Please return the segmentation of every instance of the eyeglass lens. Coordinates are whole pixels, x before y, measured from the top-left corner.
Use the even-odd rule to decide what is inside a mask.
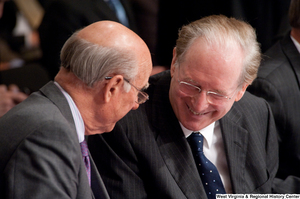
[[[138,102],[136,103],[141,104],[145,102],[146,102],[146,99],[147,101],[149,97],[148,96],[146,93],[139,91],[138,94]]]
[[[198,87],[193,85],[186,82],[181,81],[179,84],[179,90],[186,94],[186,95],[193,96],[194,96],[200,93],[201,91],[202,90]],[[228,99],[228,97],[214,92],[208,91],[206,93],[206,98],[209,103],[214,104],[221,104],[227,101]]]

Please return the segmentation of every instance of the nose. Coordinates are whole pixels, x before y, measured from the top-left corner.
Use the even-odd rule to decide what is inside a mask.
[[[192,103],[194,107],[192,108],[196,111],[198,111],[202,110],[208,106],[209,104],[207,100],[207,97],[206,92],[201,91],[199,94],[192,97]]]

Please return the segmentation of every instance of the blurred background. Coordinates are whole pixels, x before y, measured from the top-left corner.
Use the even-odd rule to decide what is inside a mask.
[[[22,91],[28,94],[37,90],[48,81],[53,79],[59,68],[59,55],[61,47],[69,36],[75,31],[99,20],[112,20],[122,23],[140,35],[148,45],[152,55],[153,63],[158,69],[155,73],[169,68],[172,57],[172,50],[175,45],[178,30],[182,25],[187,24],[202,17],[214,14],[220,14],[245,20],[253,26],[256,30],[258,40],[261,45],[262,52],[266,51],[290,29],[288,21],[288,11],[290,0],[166,0],[52,0],[11,0],[4,3],[3,15],[0,21],[0,84],[17,84]]]

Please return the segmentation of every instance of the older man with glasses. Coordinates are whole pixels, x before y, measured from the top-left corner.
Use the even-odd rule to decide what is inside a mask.
[[[260,62],[261,56],[254,29],[245,22],[223,16],[209,16],[182,27],[173,54],[173,58],[170,71],[163,72],[150,78],[150,85],[146,92],[150,95],[150,99],[137,110],[129,112],[124,118],[117,123],[114,129],[110,134],[96,135],[89,139],[91,153],[106,185],[109,194],[113,199],[124,198],[133,199],[146,198],[181,199],[186,198],[193,199],[216,198],[216,194],[233,193],[272,193],[272,183],[278,168],[278,150],[275,125],[271,111],[267,102],[246,92],[246,88],[255,79]]]
[[[142,90],[148,87],[148,81],[152,68],[151,56],[148,47],[140,37],[128,28],[116,22],[108,21],[100,21],[92,24],[74,33],[66,42],[61,51],[61,67],[54,80],[49,82],[38,91],[32,94],[24,101],[12,109],[0,119],[0,198],[39,199],[43,198],[56,199],[60,198],[79,199],[110,199],[108,194],[91,156],[89,154],[86,142],[86,136],[112,131],[117,121],[130,111],[138,108],[141,103],[145,102],[148,98],[148,94],[143,94]]]

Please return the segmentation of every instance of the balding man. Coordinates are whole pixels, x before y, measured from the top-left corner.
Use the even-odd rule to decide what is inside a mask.
[[[107,21],[101,21],[90,25],[72,35],[66,42],[62,49],[61,56],[62,66],[56,77],[54,82],[50,82],[38,91],[34,93],[0,119],[0,167],[1,171],[0,178],[0,198],[80,198],[84,199],[95,198],[109,198],[105,187],[92,159],[86,150],[85,139],[86,135],[99,134],[111,131],[117,121],[132,109],[137,109],[139,105],[147,100],[149,96],[141,90],[147,87],[152,65],[150,53],[144,41],[130,30],[119,23]]]

